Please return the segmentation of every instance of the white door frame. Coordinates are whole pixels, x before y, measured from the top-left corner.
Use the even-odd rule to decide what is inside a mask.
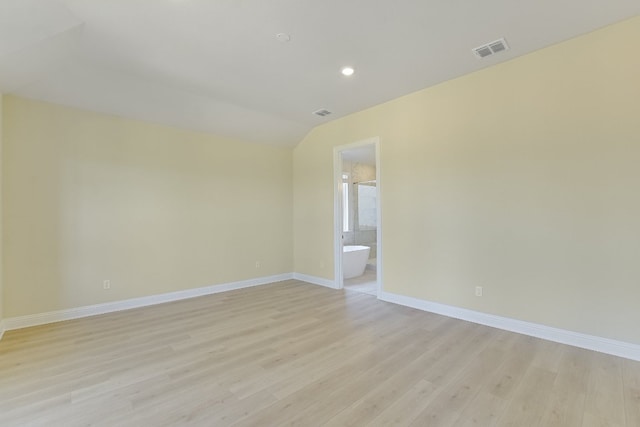
[[[377,218],[376,239],[377,243],[376,266],[377,294],[379,299],[383,287],[382,282],[382,237],[381,192],[380,169],[380,156],[379,137],[374,137],[345,145],[334,147],[334,286],[338,289],[344,288],[342,259],[343,247],[343,226],[342,222],[343,218],[343,194],[342,177],[343,171],[342,152],[347,150],[369,145],[373,145],[375,149],[376,167],[376,202]]]

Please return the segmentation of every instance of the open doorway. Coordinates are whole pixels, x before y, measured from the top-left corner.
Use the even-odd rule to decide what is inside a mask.
[[[378,139],[376,138],[336,148],[334,153],[335,191],[335,245],[336,287],[377,296],[381,289],[381,235],[379,154]]]

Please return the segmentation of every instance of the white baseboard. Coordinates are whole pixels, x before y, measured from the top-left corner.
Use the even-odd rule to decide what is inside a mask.
[[[432,302],[387,292],[380,292],[378,298],[384,301],[422,310],[480,324],[591,350],[640,361],[640,345],[574,332],[542,325]],[[295,279],[330,288],[338,289],[333,281],[319,277],[296,273],[287,273],[264,277],[144,297],[55,311],[0,320],[0,340],[6,331],[125,310],[235,290],[287,280]]]
[[[293,273],[293,277],[294,279],[310,283],[334,289],[338,289],[338,288],[334,281],[327,279],[309,275],[298,273]]]
[[[617,356],[633,360],[640,361],[640,345],[584,334],[537,324],[475,311],[437,303],[387,292],[381,292],[378,298],[384,301],[467,321],[544,339],[560,343]]]
[[[229,283],[191,289],[156,295],[74,308],[4,319],[4,330],[12,330],[97,315],[153,305],[235,290],[293,279],[292,272],[278,275],[264,277]],[[0,324],[0,331],[3,331],[2,324]]]

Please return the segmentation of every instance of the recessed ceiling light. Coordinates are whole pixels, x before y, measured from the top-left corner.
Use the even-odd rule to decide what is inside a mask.
[[[281,42],[288,42],[291,40],[291,36],[289,34],[283,33],[277,33],[275,37]]]
[[[355,70],[351,67],[343,67],[341,71],[341,73],[345,76],[349,76],[353,75]]]

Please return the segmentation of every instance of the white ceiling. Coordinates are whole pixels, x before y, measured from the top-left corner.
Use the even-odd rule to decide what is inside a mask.
[[[495,0],[474,1],[452,0],[21,0],[0,0],[0,91],[71,106],[203,131],[256,142],[293,146],[314,126],[423,88],[477,70],[640,14],[640,0],[545,0],[529,1]],[[471,52],[472,48],[505,36],[512,49],[479,61]],[[343,65],[353,65],[357,73],[349,79],[339,74]],[[282,32],[292,35],[289,43],[279,42],[274,35]],[[311,114],[322,107],[334,113],[324,118]]]

